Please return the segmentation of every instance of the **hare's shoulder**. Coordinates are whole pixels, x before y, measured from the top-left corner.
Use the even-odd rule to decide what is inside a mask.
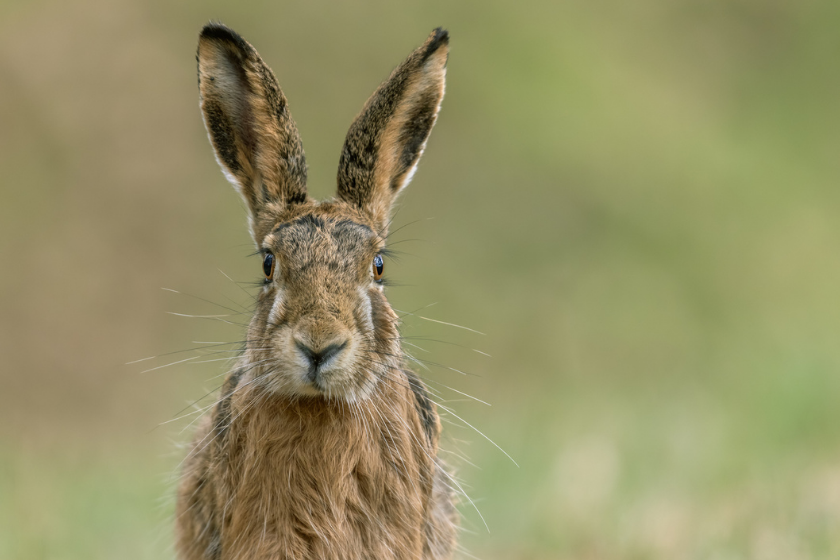
[[[413,371],[407,369],[403,370],[414,397],[416,410],[423,426],[424,432],[430,445],[434,448],[436,448],[440,433],[440,424],[438,414],[435,405],[430,398],[426,386]]]
[[[213,423],[212,415],[208,414],[201,419],[192,444],[184,463],[182,476],[179,483],[176,511],[176,541],[180,556],[186,560],[203,560],[209,558],[217,558],[221,547],[221,535],[218,514],[216,486],[213,480],[214,475],[211,458]]]

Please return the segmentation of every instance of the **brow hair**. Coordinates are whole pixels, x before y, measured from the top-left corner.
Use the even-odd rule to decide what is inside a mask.
[[[307,214],[290,221],[278,223],[270,233],[276,234],[285,229],[297,225],[309,225],[318,228],[323,228],[326,222],[333,222],[333,220],[324,218],[311,214]],[[333,223],[336,228],[351,227],[359,228],[373,234],[373,230],[368,226],[349,219],[344,219]]]

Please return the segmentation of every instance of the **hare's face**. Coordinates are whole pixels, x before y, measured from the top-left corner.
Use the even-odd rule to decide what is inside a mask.
[[[286,100],[273,75],[252,46],[233,31],[219,24],[208,24],[201,32],[198,50],[199,87],[204,121],[219,163],[248,206],[252,234],[265,263],[266,282],[258,298],[256,312],[250,328],[246,350],[247,374],[270,391],[295,395],[323,396],[353,401],[368,396],[380,379],[395,374],[401,363],[397,318],[386,302],[379,281],[383,246],[393,201],[411,179],[435,120],[443,97],[449,34],[439,28],[392,73],[370,98],[348,132],[339,163],[336,200],[318,204],[306,192],[306,165],[302,144]]]
[[[259,340],[253,358],[264,363],[262,385],[271,391],[297,395],[320,395],[354,401],[366,396],[379,379],[390,374],[400,364],[391,358],[399,353],[396,317],[384,298],[381,281],[383,241],[373,228],[358,218],[358,213],[340,213],[342,204],[326,204],[307,211],[302,215],[285,219],[274,226],[262,241],[261,248],[265,278],[249,338]]]

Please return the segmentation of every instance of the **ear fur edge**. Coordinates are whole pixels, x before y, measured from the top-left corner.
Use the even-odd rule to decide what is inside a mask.
[[[445,78],[448,55],[449,33],[438,27],[427,37],[426,41],[392,72],[367,101],[348,132],[339,163],[338,182],[338,198],[356,206],[370,215],[374,222],[384,231],[392,205],[398,194],[411,180],[439,111],[445,90]]]
[[[221,23],[209,22],[199,32],[197,52],[198,81],[202,114],[206,130],[223,173],[245,200],[252,219],[269,205],[299,204],[308,200],[306,189],[306,160],[297,128],[288,109],[288,103],[271,69],[264,63],[255,49],[237,33]]]

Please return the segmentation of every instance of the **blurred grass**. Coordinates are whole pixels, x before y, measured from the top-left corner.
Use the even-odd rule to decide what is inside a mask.
[[[247,296],[216,270],[246,283],[257,277],[241,205],[216,167],[199,118],[194,72],[194,41],[202,23],[216,17],[246,35],[274,69],[288,97],[307,149],[312,194],[330,196],[344,132],[371,90],[433,27],[444,24],[453,34],[446,101],[418,174],[397,214],[399,261],[388,264],[393,306],[432,317],[486,331],[486,337],[409,318],[406,333],[459,345],[417,340],[417,355],[479,376],[437,369],[424,375],[492,403],[456,402],[456,412],[503,447],[521,465],[518,469],[482,437],[451,418],[448,448],[469,455],[459,470],[491,531],[466,504],[464,546],[479,558],[715,559],[836,558],[840,553],[840,299],[839,159],[840,5],[830,2],[550,2],[302,3],[143,2],[0,2],[0,254],[3,264],[0,280],[0,526],[0,558],[170,558],[171,478],[190,430],[187,420],[156,428],[216,384],[225,367],[215,363],[139,373],[165,359],[125,367],[126,361],[192,347],[191,340],[238,340],[239,328],[167,316],[164,312],[215,313],[213,305],[157,289],[172,288],[226,305],[247,304]]]

